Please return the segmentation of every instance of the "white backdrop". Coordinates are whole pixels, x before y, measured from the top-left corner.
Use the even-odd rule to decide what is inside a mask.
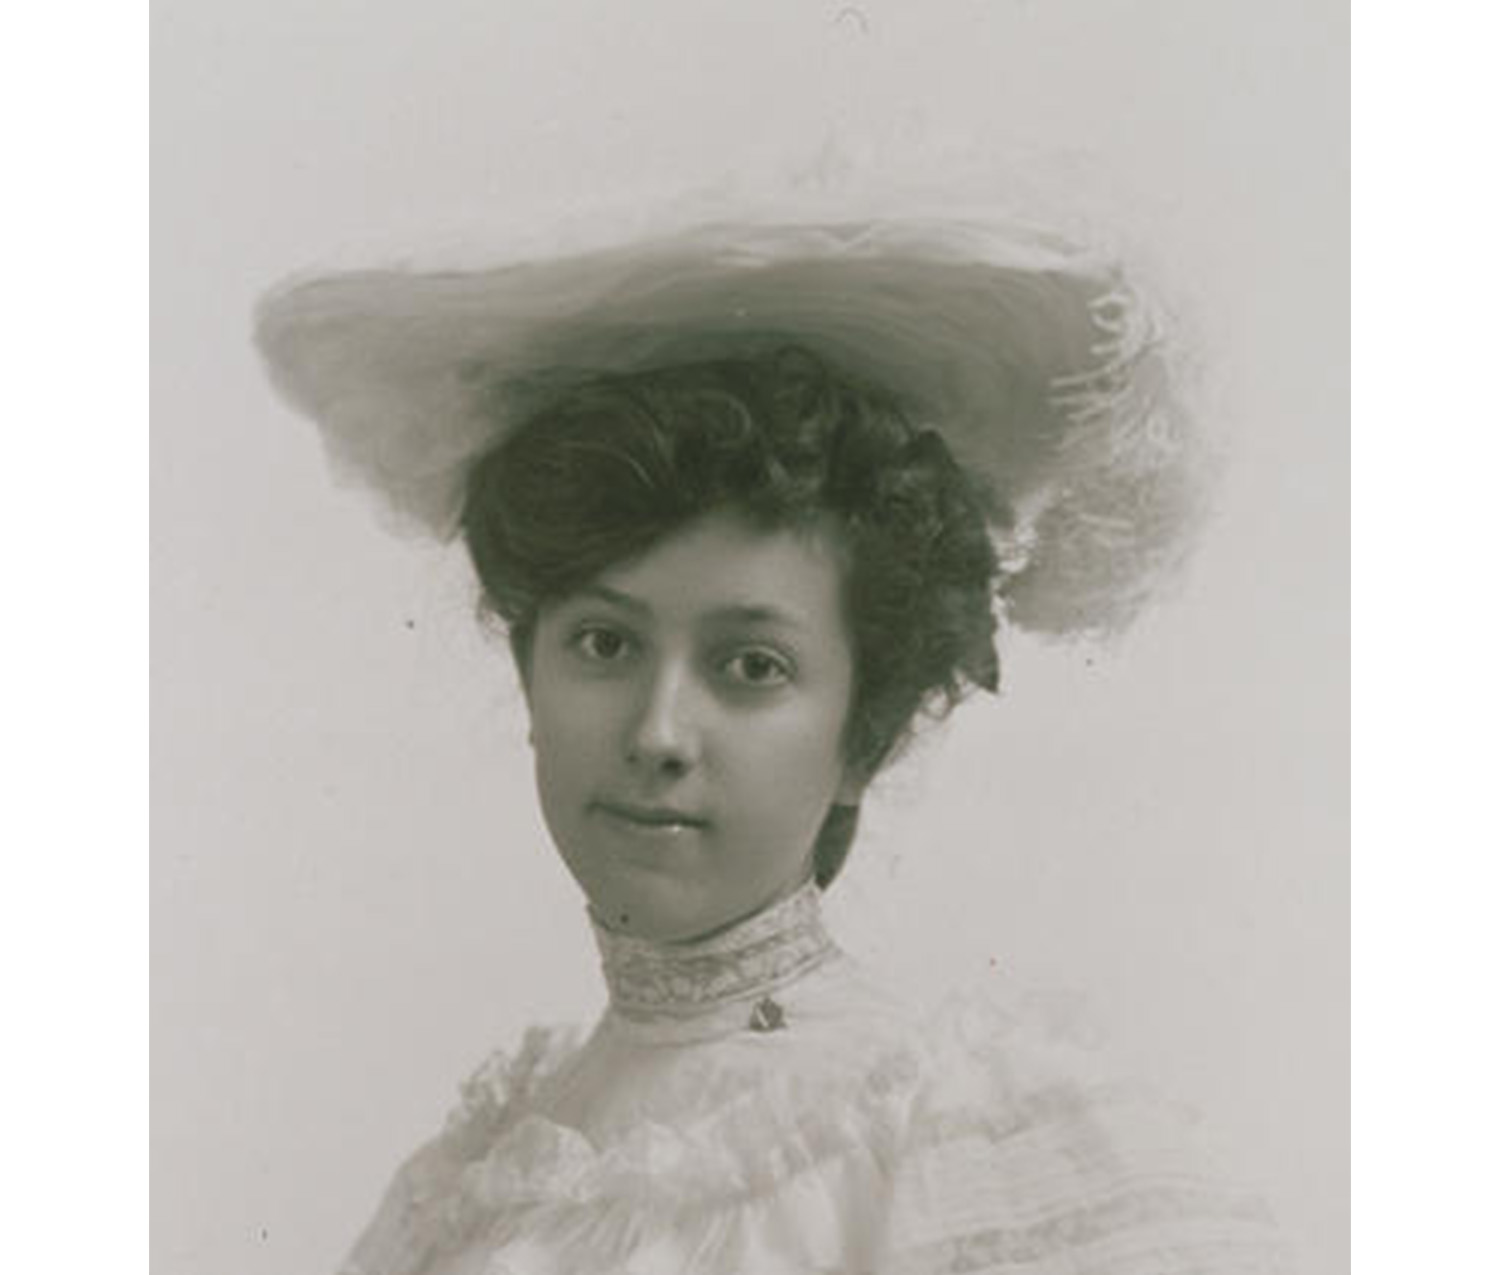
[[[852,866],[830,899],[835,927],[852,950],[938,984],[1001,965],[1086,994],[1128,1060],[1201,1110],[1239,1168],[1264,1183],[1310,1272],[1347,1269],[1347,35],[1334,0],[1050,0],[947,2],[431,0],[420,7],[386,0],[159,0],[154,11],[153,884],[153,1270],[159,1275],[331,1271],[398,1161],[440,1118],[467,1068],[528,1021],[591,1014],[602,996],[579,900],[548,847],[532,798],[520,706],[502,647],[473,624],[473,594],[457,555],[385,538],[360,498],[331,488],[312,429],[271,399],[246,338],[254,295],[276,276],[361,241],[680,185],[811,159],[828,137],[919,149],[925,137],[959,134],[1037,148],[1082,171],[1094,205],[1118,197],[1121,221],[1199,327],[1218,419],[1233,444],[1218,513],[1183,591],[1110,652],[1009,643],[1004,697],[970,704],[877,789]]]

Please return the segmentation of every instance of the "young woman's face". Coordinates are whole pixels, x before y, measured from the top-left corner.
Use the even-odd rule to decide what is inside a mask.
[[[855,801],[860,789],[843,762],[842,737],[853,689],[853,658],[841,605],[841,564],[826,534],[758,530],[731,512],[701,518],[639,558],[605,572],[577,593],[544,608],[538,618],[526,677],[540,802],[554,841],[597,914],[611,927],[666,942],[703,936],[759,910],[808,879],[815,836],[834,800]]]

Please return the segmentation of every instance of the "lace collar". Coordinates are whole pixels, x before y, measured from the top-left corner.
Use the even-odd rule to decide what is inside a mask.
[[[771,993],[795,981],[835,956],[838,950],[822,923],[819,889],[811,881],[795,893],[743,921],[707,939],[681,944],[664,944],[610,930],[591,917],[613,1011],[629,1020],[692,1019],[751,1002],[763,1002]]]

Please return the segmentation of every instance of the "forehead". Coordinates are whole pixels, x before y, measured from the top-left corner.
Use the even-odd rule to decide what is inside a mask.
[[[823,526],[763,528],[737,513],[725,511],[701,517],[659,541],[641,556],[603,571],[582,593],[595,593],[661,620],[696,620],[717,616],[785,623],[797,627],[842,633],[843,553],[833,530]]]

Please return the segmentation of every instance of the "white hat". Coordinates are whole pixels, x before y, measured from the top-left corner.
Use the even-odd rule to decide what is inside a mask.
[[[698,222],[566,253],[532,253],[477,270],[372,269],[295,277],[272,290],[258,306],[256,336],[274,383],[292,405],[318,422],[336,468],[380,494],[400,522],[446,540],[456,534],[469,465],[548,400],[590,376],[795,344],[897,397],[915,424],[938,428],[961,463],[982,474],[1016,519],[1002,534],[1003,596],[1011,623],[1053,635],[1116,630],[1133,616],[1165,569],[1175,564],[1199,505],[1200,448],[1174,393],[1163,323],[1113,263],[1036,228],[1002,220],[875,216],[790,220],[762,217]]]

